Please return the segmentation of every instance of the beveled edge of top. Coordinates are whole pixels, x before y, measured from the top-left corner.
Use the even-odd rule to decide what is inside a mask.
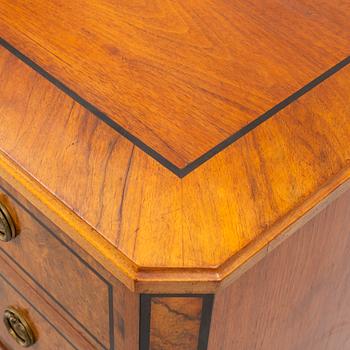
[[[234,255],[218,266],[213,268],[148,268],[140,267],[113,246],[88,224],[73,212],[51,193],[4,154],[0,150],[0,176],[19,193],[38,209],[44,213],[46,217],[61,229],[76,243],[95,259],[109,272],[133,292],[142,293],[214,293],[232,283],[277,247],[286,239],[294,234],[301,227],[337,198],[350,189],[350,164],[339,173],[333,177],[322,187],[310,196],[281,220],[272,226],[238,253]]]

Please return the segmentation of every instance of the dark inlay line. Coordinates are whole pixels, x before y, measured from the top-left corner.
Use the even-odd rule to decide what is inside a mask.
[[[203,302],[200,326],[198,344],[198,350],[207,350],[208,346],[210,330],[210,327],[212,318],[212,314],[214,299],[214,295],[208,294],[210,295],[205,295],[203,298]]]
[[[139,333],[139,349],[142,350],[149,350],[150,346],[150,333],[151,311],[151,296],[146,294],[142,294],[140,297],[140,310]]]
[[[346,66],[350,63],[350,56],[349,56],[300,89],[272,108],[250,123],[248,124],[237,132],[230,136],[225,140],[217,145],[184,168],[180,169],[180,178],[185,176],[226,148],[239,139],[266,121],[314,88]]]
[[[130,141],[165,167],[178,176],[180,176],[181,169],[176,166],[156,151],[151,148],[138,138],[127,131],[127,130],[117,123],[96,107],[80,96],[63,83],[49,73],[6,41],[0,37],[0,45],[2,46],[41,75],[74,100],[99,118]]]
[[[0,37],[0,45],[2,46],[45,78],[77,102],[126,138],[138,147],[180,178],[184,177],[223,150],[273,116],[333,75],[339,71],[350,63],[350,56],[346,58],[294,93],[257,118],[235,133],[183,168],[178,167],[152,148],[147,145],[137,137],[128,132],[128,131],[105,114],[96,107],[80,96],[29,58],[19,51],[4,39]]]

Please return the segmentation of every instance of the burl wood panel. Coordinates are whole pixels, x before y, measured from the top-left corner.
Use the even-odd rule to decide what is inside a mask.
[[[3,187],[0,179],[0,200],[6,206],[15,222],[18,235],[14,240],[7,243],[0,243],[1,254],[12,264],[16,265],[33,281],[40,293],[46,295],[56,307],[61,308],[78,323],[81,328],[91,336],[99,348],[103,346],[108,349],[110,345],[110,322],[109,317],[110,311],[109,288],[104,278],[87,265],[71,250],[64,243],[60,238],[59,230],[53,226],[49,227],[43,224],[40,213],[23,200],[15,191],[10,192]]]
[[[151,301],[150,339],[148,350],[198,350],[198,345],[199,334],[203,302],[203,298],[189,297],[153,297]]]
[[[115,121],[178,167],[182,168],[294,92],[349,55],[350,28],[348,24],[350,10],[346,1],[337,0],[331,1],[306,0],[294,2],[281,0],[249,1],[242,0],[230,1],[217,0],[171,1],[156,0],[142,1],[81,0],[70,2],[49,0],[0,0],[0,35]]]
[[[298,350],[302,349],[313,350],[344,350],[350,348],[350,223],[350,192],[347,192],[280,246],[228,288],[219,293],[216,297],[212,322],[209,350]]]
[[[55,326],[47,319],[43,311],[34,306],[28,296],[23,294],[22,290],[23,282],[18,278],[15,285],[4,273],[4,268],[7,270],[3,264],[3,260],[1,259],[2,268],[0,275],[0,306],[1,318],[4,311],[8,306],[11,306],[22,313],[26,318],[31,326],[36,338],[36,343],[29,349],[38,350],[76,350],[78,349],[63,333],[59,332]],[[1,320],[0,325],[0,348],[7,350],[20,350],[24,348],[20,346],[9,336],[4,324]],[[84,347],[87,349],[93,349],[90,347]]]
[[[121,136],[117,134],[5,50],[0,50],[1,121],[0,125],[1,173],[18,188],[20,183],[14,181],[12,162],[27,172],[65,205],[54,204],[53,209],[71,219],[67,209],[74,210],[78,217],[74,224],[80,234],[64,229],[73,238],[81,236],[102,250],[98,237],[102,236],[110,243],[111,249],[132,260],[139,266],[137,278],[123,260],[112,259],[113,265],[136,281],[136,288],[148,292],[160,292],[157,283],[172,281],[171,288],[179,287],[178,291],[212,291],[214,282],[230,273],[301,217],[338,186],[349,178],[350,142],[349,104],[350,90],[350,69],[345,68],[219,154],[183,179],[179,179]],[[38,205],[44,201],[52,203],[52,197],[46,197],[41,193]],[[225,270],[215,270],[225,261]],[[202,285],[193,283],[197,281],[205,281]],[[39,188],[31,181],[31,188]]]

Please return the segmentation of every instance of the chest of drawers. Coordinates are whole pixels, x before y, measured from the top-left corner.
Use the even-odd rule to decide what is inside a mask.
[[[350,128],[349,7],[342,1],[208,1],[50,1],[35,0],[25,1],[0,1],[0,310],[4,321],[0,326],[0,349],[18,350],[24,347],[47,350],[301,350],[341,350],[350,348],[350,264],[350,188]]]

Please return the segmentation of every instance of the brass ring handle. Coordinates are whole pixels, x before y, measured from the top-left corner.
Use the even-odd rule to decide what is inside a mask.
[[[15,226],[10,214],[9,213],[5,206],[1,203],[0,204],[0,240],[3,241],[7,242],[13,239],[16,235],[16,231]]]
[[[4,322],[8,332],[13,339],[20,345],[23,347],[29,347],[35,343],[35,338],[32,330],[25,318],[15,309],[9,306],[4,312]]]

